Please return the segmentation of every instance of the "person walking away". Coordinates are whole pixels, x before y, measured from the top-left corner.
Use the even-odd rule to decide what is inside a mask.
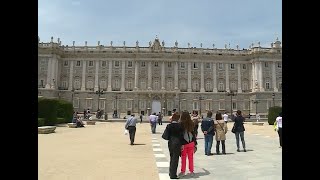
[[[182,142],[183,136],[183,131],[182,127],[180,123],[178,123],[179,119],[180,116],[177,114],[173,114],[172,118],[172,122],[166,126],[166,128],[162,136],[164,139],[168,140],[168,147],[170,154],[170,160],[169,173],[170,179],[179,179],[178,175],[177,177],[177,172],[179,157],[181,153]]]
[[[169,118],[169,123],[171,123],[172,119],[172,117],[174,114],[177,114],[176,109],[173,109],[172,112],[172,116],[170,117]]]
[[[130,114],[132,115],[127,119],[125,126],[125,128],[129,131],[130,145],[134,145],[134,144],[136,129],[137,117],[136,119],[134,114]]]
[[[192,120],[194,124],[194,129],[195,135],[197,138],[198,132],[198,130],[200,118],[197,113],[198,112],[194,112],[192,115]]]
[[[242,146],[245,153],[246,151],[246,149],[244,137],[244,133],[245,129],[243,123],[244,125],[244,120],[245,120],[243,116],[242,117],[241,112],[239,109],[237,112],[237,116],[236,116],[234,124],[236,140],[237,147],[237,151],[240,152],[239,143],[239,136],[240,136],[242,144]]]
[[[212,116],[212,112],[210,111],[207,112],[207,117],[203,119],[201,125],[201,129],[204,134],[205,138],[205,155],[210,156],[214,154],[210,152],[212,151],[211,150],[213,141],[213,137],[215,134],[214,130],[214,126]]]
[[[227,125],[223,119],[221,113],[217,112],[219,113],[216,113],[215,122],[214,120],[216,139],[216,153],[219,154],[220,154],[220,150],[219,145],[220,147],[220,142],[221,140],[222,148],[222,154],[226,154],[225,143],[227,130]]]
[[[282,148],[282,112],[280,112],[278,116],[278,118],[277,116],[275,123],[276,121],[276,130],[278,133],[279,137],[280,147],[278,148]]]
[[[153,114],[149,116],[149,122],[151,126],[151,130],[154,135],[156,132],[156,128],[157,120],[158,116],[157,118],[155,111]]]
[[[161,125],[162,125],[162,115],[160,111],[157,116],[158,116],[158,124]]]
[[[193,154],[194,156],[194,150],[197,145],[196,137],[195,132],[194,124],[190,117],[189,112],[185,111],[181,113],[180,122],[183,129],[183,139],[182,143],[181,162],[181,171],[179,175],[179,177],[181,177],[185,175],[186,167],[186,158],[188,157],[189,172],[190,172],[191,177],[194,177],[194,159]]]
[[[228,116],[226,112],[222,115],[222,116],[226,124],[228,121]]]

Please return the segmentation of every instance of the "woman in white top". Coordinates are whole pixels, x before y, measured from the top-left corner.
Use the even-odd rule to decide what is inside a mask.
[[[277,123],[276,128],[279,136],[280,146],[279,148],[283,147],[282,146],[282,112],[280,112],[278,117],[276,119],[276,125]]]

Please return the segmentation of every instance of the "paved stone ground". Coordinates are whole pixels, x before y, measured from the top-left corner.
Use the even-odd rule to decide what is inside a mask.
[[[195,175],[194,179],[202,180],[216,179],[217,180],[228,180],[232,179],[241,180],[282,180],[282,150],[279,146],[277,133],[273,131],[272,126],[254,126],[249,123],[245,125],[246,129],[245,138],[247,152],[236,152],[236,142],[234,134],[230,130],[227,134],[226,147],[227,155],[215,155],[215,148],[216,142],[214,141],[212,149],[213,156],[208,156],[204,155],[204,144],[203,133],[199,132],[198,146],[198,150],[195,154],[194,163],[195,161]],[[157,126],[157,132],[159,133],[153,135],[153,141],[159,145],[158,148],[162,151],[156,151],[155,154],[164,154],[164,156],[157,158],[157,162],[169,162],[169,152],[167,142],[161,138],[162,133],[166,127],[166,123],[161,126]],[[158,167],[160,175],[160,180],[169,179],[168,174],[168,167]],[[180,179],[192,179],[188,174]],[[228,123],[229,131],[234,123]],[[179,161],[178,174],[180,171],[180,163]],[[187,165],[186,173],[188,173],[188,163]]]
[[[97,122],[96,125],[88,125],[84,128],[70,128],[58,126],[55,133],[51,134],[38,134],[38,172],[39,180],[80,180],[131,179],[159,180],[169,179],[168,172],[169,152],[167,146],[167,142],[160,137],[167,123],[157,127],[157,134],[151,134],[150,125],[147,123],[137,124],[136,143],[141,145],[130,146],[128,136],[123,135],[124,127],[124,122]],[[250,179],[270,179],[275,180],[282,179],[282,150],[279,146],[277,134],[273,130],[272,126],[254,126],[247,122],[245,136],[248,152],[236,152],[236,147],[234,134],[229,131],[227,135],[226,147],[227,155],[214,155],[209,157],[204,155],[203,135],[199,132],[198,149],[195,155],[195,179],[203,180],[210,179],[222,180],[227,179],[237,179],[241,180]],[[190,179],[189,175],[180,179]],[[215,141],[212,150],[215,153]],[[229,123],[229,130],[233,123]],[[180,165],[177,171],[180,172]]]

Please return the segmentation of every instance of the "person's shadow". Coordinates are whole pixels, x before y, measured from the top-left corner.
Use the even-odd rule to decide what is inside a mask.
[[[203,168],[201,169],[205,172],[195,172],[193,177],[190,176],[190,174],[186,174],[185,176],[179,178],[182,179],[190,179],[199,178],[201,176],[205,176],[211,174],[209,171]]]

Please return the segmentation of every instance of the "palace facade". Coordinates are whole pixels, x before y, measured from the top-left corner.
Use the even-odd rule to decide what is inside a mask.
[[[177,41],[172,48],[167,46],[157,38],[146,47],[140,47],[138,40],[135,46],[127,47],[124,41],[122,46],[113,46],[112,40],[110,45],[100,45],[100,41],[96,46],[87,46],[87,42],[82,46],[69,46],[61,45],[61,41],[54,42],[52,37],[51,42],[45,43],[39,40],[38,51],[38,96],[50,98],[60,98],[72,102],[76,111],[82,111],[88,108],[95,112],[99,108],[108,113],[109,117],[116,112],[123,114],[138,113],[148,114],[160,111],[167,115],[171,114],[172,109],[191,111],[195,110],[205,114],[206,110],[219,111],[232,111],[241,110],[246,114],[267,114],[269,106],[282,106],[282,52],[281,43],[278,39],[267,48],[252,44],[249,49],[233,49],[225,47],[225,49],[193,47],[188,43],[188,48],[179,48]]]

